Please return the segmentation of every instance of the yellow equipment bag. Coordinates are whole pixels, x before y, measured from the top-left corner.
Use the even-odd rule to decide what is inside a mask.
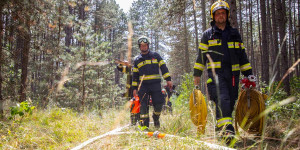
[[[206,121],[207,113],[207,108],[205,100],[203,95],[200,90],[196,89],[194,89],[190,96],[189,107],[190,105],[190,111],[192,122],[196,125],[198,130],[198,134],[204,134],[205,132],[205,128],[207,120]]]
[[[235,127],[238,131],[238,125],[245,131],[249,133],[262,134],[262,132],[264,125],[264,117],[258,118],[259,114],[265,110],[265,104],[264,100],[268,97],[257,90],[253,89],[242,89],[239,95],[237,104],[236,106]]]

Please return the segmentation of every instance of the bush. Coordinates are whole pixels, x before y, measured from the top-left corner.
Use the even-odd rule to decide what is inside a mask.
[[[30,106],[30,103],[26,101],[20,103],[19,104],[18,102],[16,106],[14,106],[10,107],[10,111],[11,115],[9,118],[11,120],[15,120],[15,117],[18,115],[23,118],[25,114],[27,114],[31,115],[32,114],[32,110],[36,107],[34,106]]]

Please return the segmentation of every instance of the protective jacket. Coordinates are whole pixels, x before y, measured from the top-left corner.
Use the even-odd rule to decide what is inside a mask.
[[[134,62],[133,75],[133,81],[132,83],[133,89],[137,89],[140,81],[143,77],[143,83],[147,84],[152,83],[160,83],[161,81],[161,77],[159,73],[159,70],[161,70],[162,75],[165,80],[167,81],[171,81],[171,78],[167,67],[164,61],[159,54],[155,52],[149,51],[149,53],[145,55],[140,54],[140,55],[137,56]],[[144,74],[144,78],[143,76]]]
[[[199,53],[196,62],[194,66],[194,76],[201,76],[202,73],[205,68],[206,63],[207,64],[207,68],[210,72],[213,67],[213,63],[215,65],[214,67],[217,73],[221,70],[222,66],[222,62],[224,54],[224,50],[222,47],[222,31],[215,26],[212,27],[205,31],[201,40],[201,42],[199,46]],[[226,27],[230,31],[228,36],[227,43],[229,53],[230,57],[230,63],[233,76],[234,75],[239,75],[240,71],[246,76],[251,75],[252,73],[252,68],[250,65],[249,60],[248,60],[245,52],[245,48],[240,35],[237,29],[231,27],[231,26],[227,25]],[[208,58],[207,58],[206,54],[209,54],[213,61],[214,62],[208,62]]]
[[[215,102],[217,107],[216,110],[217,128],[221,129],[225,124],[227,130],[234,132],[234,129],[232,125],[232,114],[236,100],[238,95],[238,91],[239,79],[240,72],[246,76],[252,75],[252,68],[245,52],[245,48],[242,41],[239,33],[237,29],[232,28],[228,23],[223,31],[218,28],[214,25],[209,29],[205,31],[201,40],[199,47],[199,51],[198,56],[196,62],[194,66],[194,76],[201,76],[206,64],[207,64],[209,80],[207,81],[207,85],[211,100]],[[212,68],[215,68],[218,80],[218,86],[212,73]],[[212,60],[212,62],[209,62],[207,55],[208,53]]]

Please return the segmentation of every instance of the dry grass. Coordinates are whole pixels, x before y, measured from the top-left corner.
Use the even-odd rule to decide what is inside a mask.
[[[129,111],[126,109],[109,109],[104,113],[100,113],[95,111],[91,112],[77,113],[69,109],[54,108],[46,110],[35,110],[32,116],[26,116],[21,123],[10,121],[0,121],[0,134],[1,138],[0,149],[70,149],[89,139],[103,134],[116,128],[129,124]],[[189,111],[187,107],[177,107],[173,108],[173,114],[167,113],[163,113],[161,117],[161,125],[160,132],[177,136],[173,138],[167,137],[163,139],[158,139],[144,135],[137,126],[131,126],[121,131],[131,133],[129,134],[111,135],[99,139],[88,145],[83,149],[210,149],[198,141],[202,141],[225,146],[218,138],[218,134],[214,130],[215,127],[214,114],[210,104],[208,116],[208,122],[206,126],[206,131],[205,135],[197,135],[197,130],[191,121]],[[299,117],[292,122],[287,119],[276,123],[269,121],[263,141],[260,137],[242,132],[235,146],[238,149],[256,149],[260,148],[273,149],[280,149],[281,146],[284,149],[299,149],[300,133],[299,127],[296,125],[300,123]],[[149,131],[155,131],[153,124],[150,124]],[[152,108],[151,106],[150,115],[152,115]]]
[[[88,112],[80,114],[68,109],[55,108],[50,110],[35,110],[32,116],[28,116],[23,119],[21,123],[19,123],[12,121],[1,121],[0,126],[0,132],[1,138],[0,145],[0,149],[68,149],[74,147],[78,144],[95,136],[102,134],[111,130],[122,124],[126,123],[119,119],[114,119],[122,116],[119,111],[114,111],[112,110],[107,113],[103,113],[101,118],[97,112]]]

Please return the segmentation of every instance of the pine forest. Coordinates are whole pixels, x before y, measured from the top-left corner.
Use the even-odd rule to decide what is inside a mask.
[[[199,134],[198,130],[191,120],[189,104],[190,96],[194,89],[194,81],[193,76],[196,59],[199,53],[199,46],[204,32],[212,26],[211,7],[215,0],[134,0],[128,12],[125,12],[115,0],[0,0],[0,149],[71,149],[92,138],[103,134],[130,123],[129,99],[124,97],[127,84],[127,76],[117,69],[118,62],[126,61],[131,65],[140,53],[138,39],[143,36],[150,40],[149,49],[160,54],[168,68],[173,83],[176,87],[176,92],[170,99],[173,108],[173,113],[163,112],[160,119],[161,123],[160,132],[165,134],[164,138],[156,140],[152,137],[145,136],[143,132],[156,131],[151,123],[149,131],[140,126],[128,127],[120,132],[103,137],[79,149],[266,149],[300,149],[300,0],[224,0],[230,5],[229,20],[231,26],[237,29],[241,36],[253,73],[256,78],[256,89],[264,95],[265,112],[257,114],[265,118],[261,134],[249,133],[235,126],[239,132],[235,137],[235,141],[229,145],[220,140],[219,136],[215,129],[216,123],[214,103],[209,100],[207,89],[208,71],[204,70],[200,80],[200,90],[204,95],[207,107],[207,122],[204,134]],[[210,143],[221,147],[211,147],[206,143]],[[162,87],[168,84],[162,79]],[[150,121],[152,118],[152,111],[150,111]],[[233,116],[239,113],[235,110]]]

